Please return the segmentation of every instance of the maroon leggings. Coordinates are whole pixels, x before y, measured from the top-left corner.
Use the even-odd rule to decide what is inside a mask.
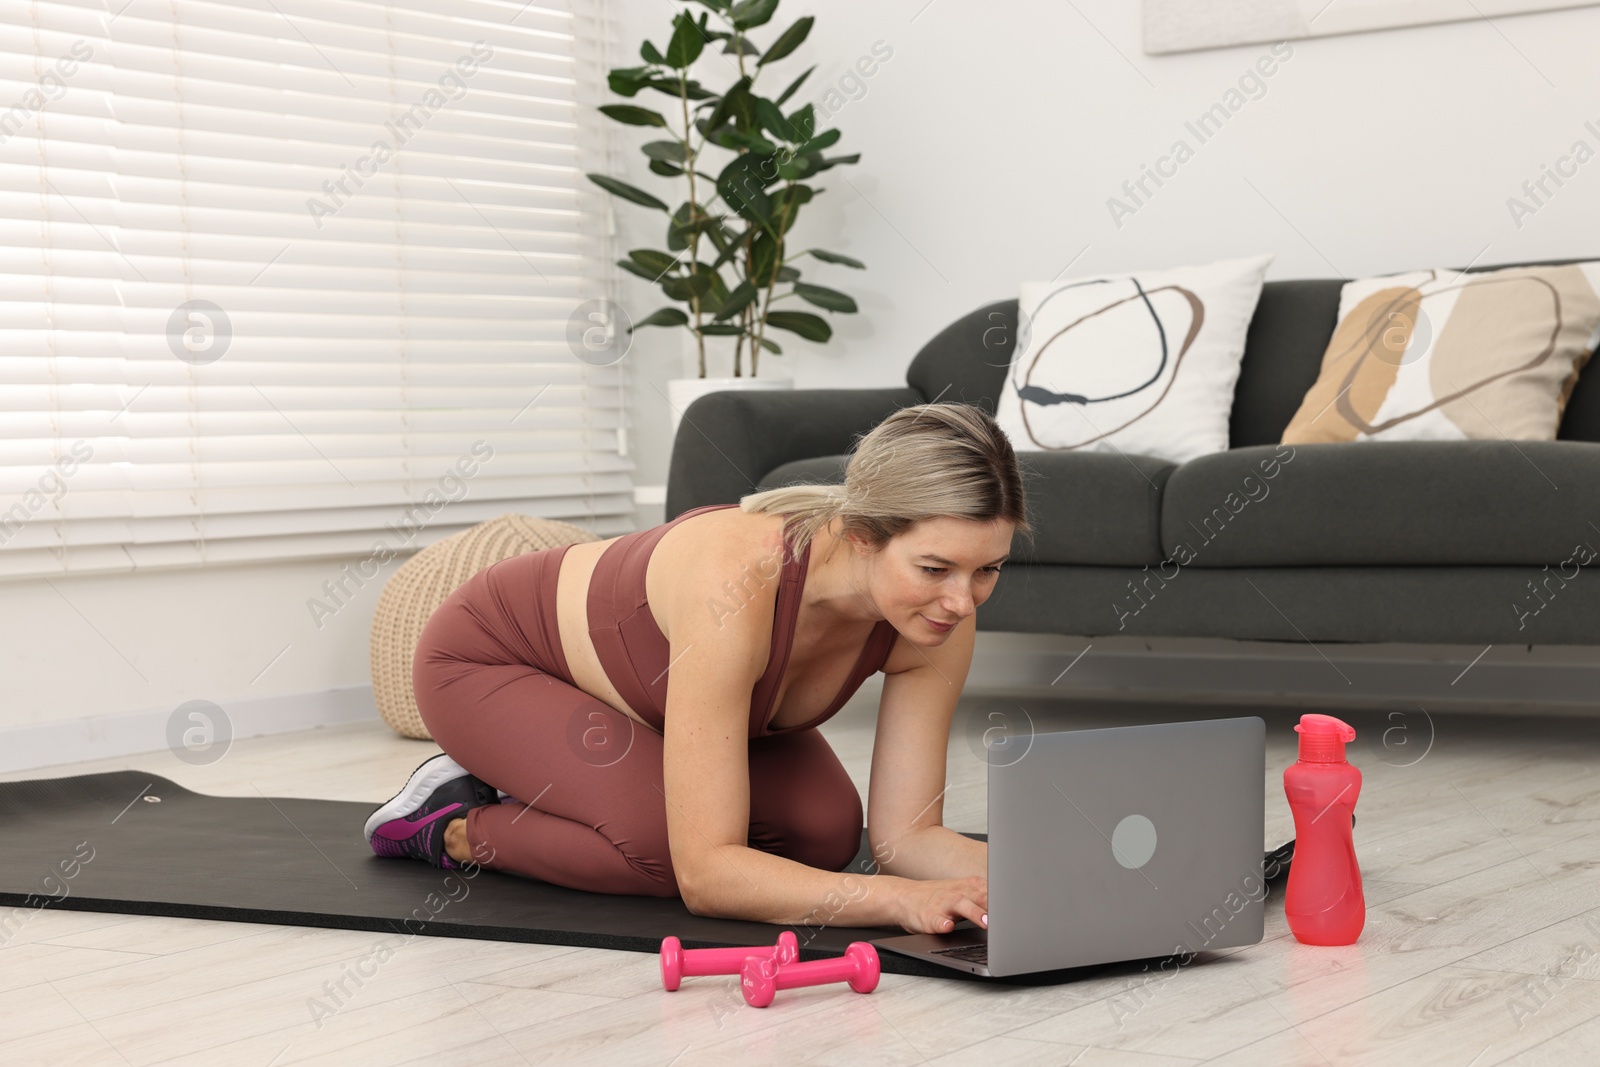
[[[576,889],[607,893],[679,897],[669,846],[663,785],[663,736],[573,685],[558,637],[555,581],[566,545],[500,560],[466,581],[428,618],[415,652],[412,679],[422,721],[441,748],[470,772],[519,801],[475,808],[466,815],[466,838],[481,865]],[[859,793],[826,740],[815,728],[749,739],[750,794],[748,846],[822,869],[840,871],[858,854],[863,814]]]

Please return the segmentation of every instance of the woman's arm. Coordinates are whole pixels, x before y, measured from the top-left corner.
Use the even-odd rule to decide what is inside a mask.
[[[948,741],[952,719],[970,667],[975,642],[976,614],[964,618],[943,643],[933,647],[916,646],[901,636],[887,661],[872,756],[867,822],[873,857],[883,872],[913,879],[987,877],[987,843],[971,840],[943,826],[943,801],[947,786]]]

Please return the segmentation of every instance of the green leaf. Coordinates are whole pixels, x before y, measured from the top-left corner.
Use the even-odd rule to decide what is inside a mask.
[[[671,177],[683,176],[684,171],[682,167],[659,160],[651,160],[648,165],[649,169],[655,174]]]
[[[665,54],[665,64],[674,68],[681,69],[689,67],[700,55],[705,42],[702,32],[688,12],[684,10],[679,12],[674,21],[674,31]]]
[[[829,159],[823,159],[819,165],[815,168],[817,172],[824,171],[830,169],[834,166],[844,164],[853,164],[859,162],[861,157],[859,153],[855,153],[847,156],[836,157]]]
[[[800,254],[809,254],[824,262],[843,265],[857,269],[865,269],[865,264],[853,258],[821,249],[811,248]]]
[[[755,132],[746,133],[730,127],[725,127],[718,139],[718,143],[723,147],[736,150],[741,148],[746,151],[765,156],[775,155],[778,151],[778,146]]]
[[[766,321],[768,325],[795,333],[807,340],[818,342],[825,342],[831,338],[831,328],[826,321],[814,314],[806,312],[774,311],[766,314]]]
[[[664,212],[669,211],[668,205],[650,194],[633,186],[601,174],[587,173],[587,177],[593,182],[609,192],[632,202],[658,209]]]
[[[667,296],[674,300],[688,302],[692,300],[694,295],[687,279],[680,277],[669,277],[660,280],[660,285]]]
[[[783,354],[780,346],[762,336],[760,342],[761,346],[767,350],[779,355]]]
[[[841,130],[833,129],[816,136],[796,149],[796,153],[801,155],[821,152],[838,142],[841,136]]]
[[[730,295],[726,283],[718,271],[711,270],[712,286],[708,294],[703,297],[701,303],[702,311],[714,315],[726,302]]]
[[[715,220],[717,224],[707,226],[702,230],[719,252],[726,253],[733,249],[732,236],[724,229],[719,220]],[[715,266],[719,266],[727,260],[721,258]]]
[[[673,307],[664,307],[633,324],[632,330],[648,326],[683,326],[688,324],[690,318],[683,310]]]
[[[608,75],[608,84],[611,90],[619,95],[632,97],[648,84],[651,76],[649,67],[636,67],[634,68],[619,68],[611,70]]]
[[[749,251],[748,280],[757,287],[768,287],[774,280],[774,276],[782,260],[780,244],[772,239],[766,232],[757,234],[751,242]]]
[[[847,294],[823,287],[797,282],[794,290],[801,298],[814,305],[833,312],[854,313],[858,311],[857,303]]]
[[[787,283],[797,281],[801,276],[801,272],[791,266],[786,265],[779,268],[776,278],[777,282],[782,283]]]
[[[657,77],[647,79],[643,86],[660,92],[676,101],[684,97],[695,100],[714,98],[715,94],[701,88],[697,81],[690,79],[682,81],[676,77]]]
[[[648,270],[627,259],[617,260],[617,264],[625,270],[647,281],[654,283],[658,280],[656,273]]]
[[[761,127],[769,131],[781,140],[792,142],[797,140],[796,133],[775,102],[759,97],[754,97],[755,113]]]
[[[809,139],[815,136],[817,123],[814,113],[814,106],[808,103],[794,112],[789,117],[790,123],[797,132],[798,139]]]
[[[725,203],[742,217],[763,225],[767,225],[771,212],[770,198],[766,193],[759,169],[762,160],[772,157],[751,155],[736,157],[720,174],[717,181],[717,190]]]
[[[730,13],[731,19],[736,28],[743,30],[752,28],[766,23],[772,17],[779,0],[743,0],[732,6]]]
[[[789,155],[784,158],[780,158],[778,169],[779,176],[787,181],[795,181],[803,178],[810,174],[818,157]]]
[[[704,125],[699,127],[702,133],[716,130],[726,123],[739,103],[738,97],[742,94],[748,94],[751,78],[746,76],[740,78],[724,95],[704,121]]]
[[[814,22],[814,17],[807,16],[798,20],[780,35],[758,62],[758,67],[786,57],[798,48],[808,35]]]
[[[704,295],[715,291],[720,281],[718,274],[707,265],[702,263],[695,263],[691,269],[690,280],[692,290],[698,295]]]
[[[698,2],[718,13],[726,13],[728,6],[728,0],[695,0]]]
[[[721,306],[714,317],[718,320],[726,319],[739,312],[755,300],[758,295],[759,291],[749,280],[743,280],[733,289],[728,298]]]
[[[634,105],[615,104],[599,106],[600,111],[615,120],[630,125],[667,127],[667,123],[663,116],[652,110]]]
[[[665,65],[665,59],[652,43],[647,40],[641,43],[640,51],[641,57],[645,59],[647,63],[661,65]]]
[[[738,37],[728,41],[722,50],[724,54],[730,54],[737,53],[741,55],[760,56],[760,49],[746,38]]]
[[[803,73],[784,90],[784,92],[777,97],[775,102],[780,106],[784,103],[796,92],[811,73],[816,69],[815,64]]]
[[[652,279],[671,270],[679,264],[679,258],[664,252],[651,249],[635,249],[628,252],[630,259],[644,269],[652,272]]]
[[[698,333],[708,336],[740,336],[744,331],[743,325],[738,324],[710,323],[701,326]]]
[[[721,223],[717,217],[697,209],[691,216],[689,203],[685,201],[674,214],[668,225],[667,247],[674,251],[680,251],[688,247],[693,237],[698,233],[705,233],[710,236],[713,244],[720,248],[723,245],[716,245]]]
[[[693,296],[703,296],[713,291],[717,274],[705,264],[694,264],[689,276],[673,275],[661,279],[662,288],[671,299],[688,302]]]
[[[810,187],[799,184],[792,184],[772,194],[773,210],[775,215],[780,214],[787,208],[789,212],[789,224],[792,225],[795,214],[800,206],[813,200],[814,191]]]
[[[739,130],[744,131],[755,132],[759,130],[755,102],[755,96],[750,90],[749,82],[736,92],[730,91],[731,100],[729,115]]]
[[[648,158],[678,163],[686,163],[688,158],[687,150],[682,142],[673,140],[671,141],[657,141],[644,144],[641,149]]]

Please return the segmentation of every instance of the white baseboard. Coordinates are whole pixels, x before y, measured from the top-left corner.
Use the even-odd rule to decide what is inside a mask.
[[[0,772],[12,772],[69,763],[112,758],[170,748],[167,730],[177,708],[168,706],[118,714],[0,728]],[[232,739],[290,732],[325,725],[378,718],[370,684],[320,691],[213,702],[225,712]]]

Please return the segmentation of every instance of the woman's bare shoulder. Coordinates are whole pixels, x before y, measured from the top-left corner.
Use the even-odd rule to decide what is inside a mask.
[[[647,573],[647,595],[659,623],[664,623],[676,606],[727,601],[734,610],[753,601],[772,600],[784,560],[781,533],[783,516],[764,513],[748,513],[738,508],[726,508],[687,518],[663,535],[653,553]]]
[[[710,564],[721,566],[731,563],[736,567],[748,563],[753,567],[770,556],[781,566],[783,516],[766,513],[750,513],[736,507],[707,512],[685,519],[663,535],[656,548],[657,552],[666,551],[685,573]]]

